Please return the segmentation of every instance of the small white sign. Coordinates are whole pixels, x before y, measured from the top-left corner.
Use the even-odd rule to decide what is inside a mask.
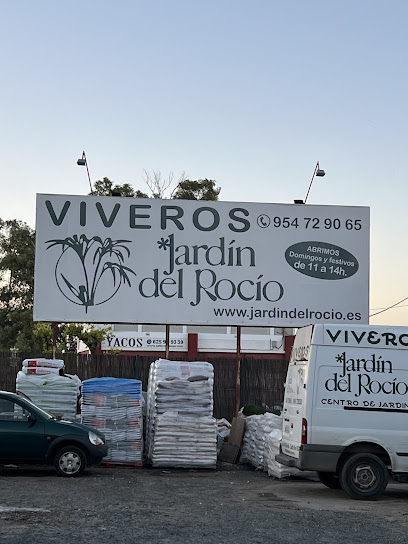
[[[130,351],[163,350],[165,350],[166,344],[165,335],[155,336],[149,336],[137,334],[120,334],[116,333],[114,337],[103,340],[101,344],[101,350],[106,351],[113,350]],[[188,347],[188,338],[187,334],[174,337],[174,333],[170,338],[170,350],[177,351],[187,351]]]

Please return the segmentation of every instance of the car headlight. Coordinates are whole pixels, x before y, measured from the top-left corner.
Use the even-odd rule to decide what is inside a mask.
[[[96,434],[92,432],[90,432],[88,433],[89,441],[94,445],[103,445],[104,443],[104,441]]]

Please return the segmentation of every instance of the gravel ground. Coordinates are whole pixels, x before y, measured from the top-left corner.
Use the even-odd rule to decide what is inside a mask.
[[[406,543],[408,526],[408,485],[390,483],[384,498],[377,502],[353,501],[341,491],[326,488],[311,474],[295,480],[277,481],[244,465],[220,464],[218,471],[205,471],[117,468],[96,467],[88,470],[80,479],[58,478],[52,468],[0,468],[0,544],[35,544],[64,543],[71,544],[117,544],[138,542],[160,544],[192,543],[196,544],[230,542],[235,544],[270,543],[289,544],[301,540],[303,544],[325,544]]]

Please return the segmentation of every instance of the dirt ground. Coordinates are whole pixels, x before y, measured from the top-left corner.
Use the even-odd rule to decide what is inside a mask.
[[[379,502],[354,501],[341,491],[328,489],[319,482],[313,473],[307,473],[302,478],[280,481],[245,466],[221,463],[216,471],[115,468],[96,467],[90,469],[79,479],[68,479],[57,477],[52,468],[0,468],[0,544],[47,544],[63,542],[77,544],[117,544],[133,542],[174,544],[192,542],[196,544],[226,542],[241,543],[292,543],[301,540],[304,544],[347,543],[406,543],[408,526],[408,485],[391,483]]]

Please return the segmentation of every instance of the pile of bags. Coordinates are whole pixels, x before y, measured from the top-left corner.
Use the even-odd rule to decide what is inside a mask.
[[[266,413],[262,415],[255,415],[246,417],[246,427],[242,445],[241,456],[241,463],[247,463],[252,465],[256,468],[262,470],[267,470],[268,448],[267,443],[267,436],[275,429],[282,429],[282,418],[272,413]]]
[[[178,362],[159,359],[150,366],[149,379],[147,395],[147,456],[153,467],[215,468],[217,457],[217,424],[213,416],[213,388],[214,374],[212,365],[205,362]]]
[[[64,365],[64,360],[38,358],[36,359],[25,359],[22,364],[22,372],[27,375],[44,375],[55,374],[59,375],[61,372],[63,375]]]
[[[282,437],[282,429],[274,429],[266,438],[266,443],[268,455],[267,456],[267,464],[264,470],[268,472],[268,475],[274,477],[278,479],[285,479],[297,474],[298,475],[302,473],[296,468],[282,465],[275,460],[275,455],[280,454],[280,445]]]
[[[240,462],[253,465],[257,469],[268,472],[268,475],[280,479],[287,478],[296,474],[300,474],[299,470],[295,468],[282,465],[275,461],[275,455],[279,453],[282,436],[282,417],[271,413],[266,413],[262,415],[255,415],[246,417],[246,428],[242,446]]]
[[[61,360],[39,358],[37,359],[26,359],[23,361],[22,370],[17,373],[16,382],[16,391],[24,394],[30,398],[32,402],[52,415],[70,421],[75,421],[77,413],[77,406],[80,393],[81,382],[77,375],[72,375],[64,374],[64,362]]]
[[[191,417],[181,416],[176,412],[167,412],[157,417],[155,429],[155,437],[153,445],[151,462],[154,467],[191,468],[216,468],[216,430],[213,419],[209,417]]]
[[[141,465],[143,448],[143,430],[141,381],[130,379],[108,378],[96,378],[85,380],[82,384],[81,413],[81,422],[97,429],[104,433],[108,447],[108,454],[103,461],[120,464]]]
[[[231,430],[231,423],[227,420],[224,418],[222,418],[217,420],[217,454],[219,454],[220,453],[223,442],[229,437]]]

